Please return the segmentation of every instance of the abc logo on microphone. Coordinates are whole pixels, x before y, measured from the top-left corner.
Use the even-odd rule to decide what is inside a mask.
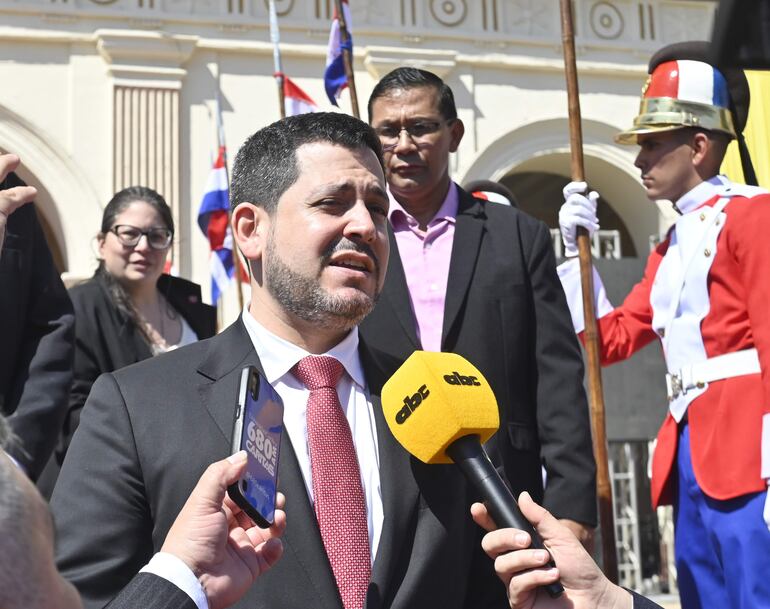
[[[391,431],[399,442],[412,454],[426,463],[448,463],[452,461],[445,455],[445,448],[459,437],[471,433],[477,434],[482,442],[488,440],[499,427],[499,412],[493,392],[481,373],[471,364],[461,356],[451,353],[415,351],[385,384],[381,395],[384,414]]]

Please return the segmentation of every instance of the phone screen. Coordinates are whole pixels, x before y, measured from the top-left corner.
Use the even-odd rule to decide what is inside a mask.
[[[270,525],[274,522],[275,500],[277,489],[277,477],[281,435],[283,427],[283,402],[270,384],[259,373],[255,368],[249,367],[243,371],[239,404],[240,408],[236,415],[235,431],[239,433],[239,449],[246,450],[248,457],[246,470],[237,484],[233,498],[256,523],[262,526]]]

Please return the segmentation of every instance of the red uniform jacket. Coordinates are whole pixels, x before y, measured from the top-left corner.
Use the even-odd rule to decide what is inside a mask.
[[[672,356],[687,363],[689,349],[709,358],[746,349],[757,348],[762,374],[748,374],[711,382],[687,406],[694,473],[701,488],[709,497],[722,500],[765,490],[770,447],[762,445],[763,417],[766,426],[770,425],[770,237],[770,194],[727,182],[719,176],[695,188],[712,196],[692,206],[649,257],[643,279],[634,287],[621,306],[600,317],[599,324],[602,364],[607,365],[627,358],[653,340],[665,335],[652,303],[660,299],[661,283],[670,283],[666,265],[657,272],[688,215],[688,226],[694,230],[723,195],[730,198],[716,224],[723,222],[714,245],[701,246],[692,256],[707,258],[703,272],[705,315],[700,321],[700,345],[664,345],[670,372]],[[677,423],[670,411],[659,432],[652,468],[652,501],[655,506],[671,503],[677,444]],[[681,294],[695,289],[687,276]],[[564,285],[573,310],[569,289]],[[673,317],[682,315],[678,309]],[[603,307],[598,303],[599,316]]]

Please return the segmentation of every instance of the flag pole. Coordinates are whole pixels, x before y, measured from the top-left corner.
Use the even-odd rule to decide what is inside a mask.
[[[228,194],[230,190],[229,172],[227,162],[227,155],[221,113],[219,90],[218,82],[215,98],[215,111],[217,128],[218,148],[218,153],[222,155],[223,167],[224,169]],[[235,269],[236,289],[239,311],[243,311],[244,301],[241,280],[242,276],[240,254],[237,247],[232,248]]]
[[[280,117],[284,119],[286,115],[285,104],[284,81],[284,74],[282,70],[282,65],[280,49],[280,35],[278,25],[277,13],[274,0],[269,0],[269,15],[270,37],[273,47],[274,69],[274,75],[278,90]]]
[[[354,77],[353,66],[352,48],[350,42],[350,35],[348,31],[342,4],[342,0],[335,0],[335,3],[338,19],[343,59],[343,63],[351,99],[351,104],[353,116],[360,119],[360,115]]]
[[[588,384],[594,453],[597,469],[597,487],[602,544],[603,563],[605,575],[614,583],[618,582],[617,552],[615,537],[611,479],[609,475],[604,401],[603,396],[597,323],[593,298],[593,270],[589,235],[584,228],[578,227],[577,240],[581,277],[585,326],[584,341],[587,358]],[[585,181],[580,105],[574,41],[574,32],[571,0],[560,0],[562,40],[567,88],[571,159],[571,177],[573,181]]]

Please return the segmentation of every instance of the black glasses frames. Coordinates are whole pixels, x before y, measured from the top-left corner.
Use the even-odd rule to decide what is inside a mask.
[[[152,249],[161,250],[168,248],[173,240],[173,233],[170,229],[159,227],[155,227],[145,230],[129,225],[122,224],[113,226],[110,232],[114,233],[121,243],[128,247],[136,247],[143,236],[146,236],[149,245]]]
[[[396,147],[401,137],[401,132],[406,132],[415,144],[419,145],[428,143],[432,137],[437,133],[442,126],[446,125],[449,126],[458,119],[452,117],[451,119],[433,120],[419,120],[412,123],[397,125],[385,125],[374,129],[380,140],[384,151],[389,151]]]

